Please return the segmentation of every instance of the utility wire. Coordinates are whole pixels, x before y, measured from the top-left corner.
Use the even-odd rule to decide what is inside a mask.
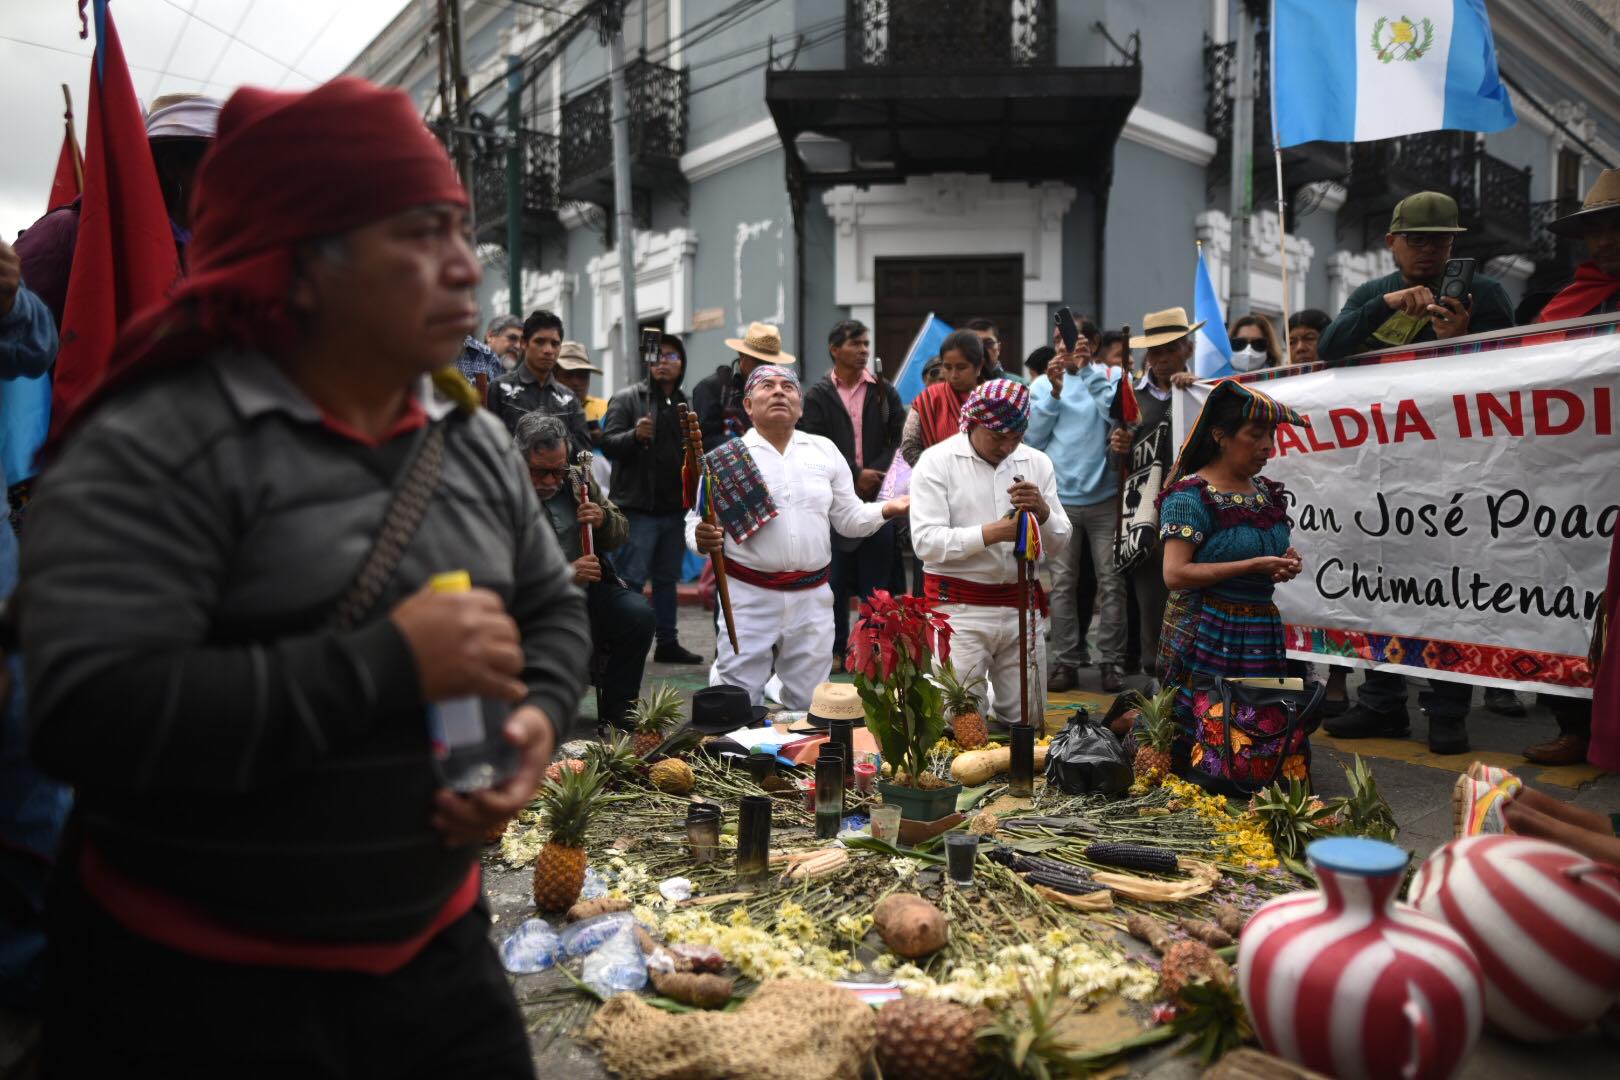
[[[0,33],[0,39],[22,45],[42,49],[85,60],[93,60],[94,52],[79,52],[74,50]],[[228,88],[223,84],[216,81],[208,82],[167,70],[126,61],[126,66],[132,69],[175,79],[185,82],[193,82],[205,86],[217,86]]]
[[[317,83],[321,81],[298,69],[239,37],[200,15],[185,10],[174,0],[162,0],[167,4],[203,25],[224,35],[231,40],[285,69],[289,70],[312,83]]]
[[[230,48],[230,44],[240,40],[237,35],[256,6],[258,0],[249,0],[242,11],[229,35],[230,40],[220,50],[208,72],[206,78],[211,80],[218,70]],[[187,12],[188,19],[193,17],[193,12]],[[287,70],[291,70],[291,65],[283,65]],[[191,7],[195,8],[195,0]]]
[[[172,61],[189,22],[191,13],[195,8],[198,0],[191,0],[191,5],[186,14],[187,18],[183,20],[172,42],[168,53],[161,67],[167,69]],[[162,79],[155,79],[150,92],[150,96],[155,97]]]

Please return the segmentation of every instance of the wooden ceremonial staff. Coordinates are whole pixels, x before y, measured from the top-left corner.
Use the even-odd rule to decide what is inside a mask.
[[[1029,722],[1029,699],[1028,676],[1030,655],[1029,626],[1030,591],[1029,570],[1029,561],[1019,550],[1017,531],[1022,522],[1022,512],[1014,509],[1015,533],[1013,549],[1018,570],[1019,610],[1020,712],[1020,723],[1027,726]],[[1022,476],[1014,476],[1014,484],[1022,483]]]
[[[593,457],[590,451],[581,451],[577,458],[579,477],[577,496],[577,505],[582,506],[589,501],[589,478],[593,463]],[[588,524],[579,524],[579,533],[582,557],[594,555],[594,535],[592,526]]]
[[[685,403],[676,405],[678,418],[685,440],[687,473],[701,488],[711,481],[703,449],[700,421]],[[723,547],[710,555],[716,578],[717,593],[729,640],[735,655],[740,651],[731,602]],[[705,512],[703,520],[708,524],[718,524],[717,514],[710,500],[704,499]],[[694,494],[694,506],[699,501]]]

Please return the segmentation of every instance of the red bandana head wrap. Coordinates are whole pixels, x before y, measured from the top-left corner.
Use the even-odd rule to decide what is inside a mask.
[[[427,130],[406,93],[345,76],[302,94],[243,88],[231,96],[220,113],[217,139],[198,168],[193,197],[189,273],[164,305],[142,312],[123,329],[116,354],[100,387],[81,404],[68,424],[80,419],[113,388],[144,372],[199,358],[212,348],[229,342],[269,350],[285,344],[296,327],[288,303],[299,242],[340,235],[414,207],[439,204],[466,206],[468,200],[447,154]]]

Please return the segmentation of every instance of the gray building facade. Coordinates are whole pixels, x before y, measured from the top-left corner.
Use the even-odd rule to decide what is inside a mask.
[[[1542,227],[1583,195],[1605,163],[1620,165],[1620,43],[1610,0],[1490,0],[1500,60],[1520,118],[1514,129],[1486,136],[1446,132],[1351,146],[1314,144],[1285,152],[1286,223],[1278,217],[1269,127],[1269,46],[1262,17],[1250,42],[1232,42],[1233,0],[631,0],[624,13],[631,102],[636,322],[683,335],[690,359],[689,385],[733,356],[722,344],[755,320],[778,323],[809,378],[827,370],[826,330],[848,316],[873,326],[877,356],[892,374],[927,311],[955,323],[983,314],[1001,325],[1007,365],[1049,339],[1052,312],[1062,303],[1117,328],[1167,305],[1191,306],[1199,240],[1223,299],[1229,294],[1231,71],[1235,48],[1254,48],[1257,70],[1250,292],[1253,309],[1275,317],[1283,308],[1283,259],[1288,263],[1288,309],[1337,309],[1356,285],[1393,267],[1382,243],[1391,205],[1409,191],[1435,187],[1457,195],[1471,233],[1457,253],[1475,256],[1518,297],[1566,280],[1580,252]],[[463,37],[476,131],[475,190],[487,314],[552,308],[605,369],[602,394],[642,375],[622,347],[619,266],[614,244],[606,50],[581,0],[533,4],[463,0]],[[434,0],[413,0],[348,70],[408,90],[431,120],[442,113]],[[506,235],[506,57],[523,57],[524,240],[521,301],[508,297]]]

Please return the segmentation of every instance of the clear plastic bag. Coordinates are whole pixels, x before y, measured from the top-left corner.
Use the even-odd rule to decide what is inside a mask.
[[[628,928],[636,921],[630,912],[615,912],[586,919],[568,926],[561,932],[561,944],[568,957],[577,958],[591,953],[615,934],[621,927]]]
[[[584,958],[581,980],[594,991],[605,998],[622,992],[639,990],[646,985],[648,978],[647,964],[636,937],[633,924],[621,925],[604,943]]]
[[[609,890],[607,883],[602,876],[598,874],[594,868],[588,867],[586,871],[585,880],[580,895],[580,900],[589,900],[596,899],[606,896]]]
[[[561,939],[545,919],[531,918],[522,923],[501,945],[500,952],[502,962],[507,971],[517,974],[534,973],[546,970],[552,966],[562,954]]]

